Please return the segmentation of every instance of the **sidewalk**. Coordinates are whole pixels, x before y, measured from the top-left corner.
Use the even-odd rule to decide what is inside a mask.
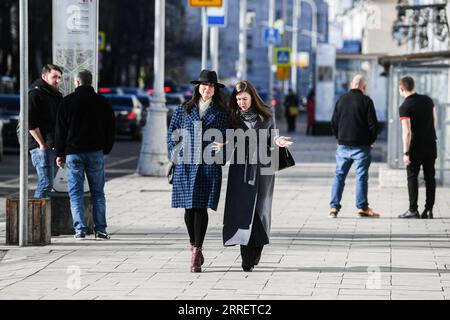
[[[190,253],[187,232],[184,225],[183,210],[170,208],[171,187],[164,178],[144,177],[132,175],[109,181],[106,186],[108,231],[112,234],[112,240],[105,242],[95,242],[90,235],[88,240],[76,243],[71,236],[52,237],[52,245],[41,247],[17,247],[0,245],[0,299],[300,299],[450,299],[450,212],[449,189],[438,188],[434,220],[402,220],[395,218],[407,208],[407,188],[380,189],[377,181],[379,162],[371,165],[369,195],[370,205],[381,214],[381,218],[373,220],[358,218],[354,206],[354,177],[352,168],[344,193],[343,208],[338,219],[327,219],[330,188],[335,166],[334,161],[335,141],[330,137],[307,137],[297,133],[293,150],[298,165],[277,175],[273,205],[271,244],[265,247],[260,263],[252,273],[243,273],[240,267],[239,247],[223,247],[221,236],[227,168],[224,168],[224,178],[218,212],[210,212],[209,225],[204,247],[205,262],[202,273],[189,273]],[[5,223],[0,223],[0,244],[5,243]],[[422,208],[425,193],[421,188],[419,200]],[[78,283],[77,272],[81,273]]]

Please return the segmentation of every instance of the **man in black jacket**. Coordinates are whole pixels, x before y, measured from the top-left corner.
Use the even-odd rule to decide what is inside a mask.
[[[68,186],[75,232],[75,239],[83,241],[87,228],[84,213],[83,189],[85,173],[87,177],[92,198],[95,235],[95,240],[105,240],[111,238],[106,231],[106,208],[104,190],[105,179],[104,166],[104,155],[109,153],[113,147],[115,136],[115,117],[111,106],[105,97],[96,93],[92,85],[92,73],[86,69],[77,74],[75,82],[75,92],[65,97],[60,104],[57,118],[56,131],[56,144],[57,164],[60,168],[67,164],[68,180]]]
[[[55,160],[54,139],[57,108],[62,98],[62,94],[58,91],[62,74],[62,68],[52,64],[47,64],[42,68],[41,77],[32,84],[29,93],[29,132],[31,136],[29,140],[29,149],[31,156],[32,163],[36,170],[38,178],[37,185],[34,196],[36,198],[40,198],[47,197],[49,192],[52,190],[55,173]]]
[[[338,213],[341,208],[341,200],[346,178],[352,164],[354,162],[356,166],[356,205],[359,216],[364,217],[378,218],[379,214],[373,211],[369,206],[367,197],[368,187],[369,168],[371,161],[371,146],[375,142],[377,135],[377,128],[378,122],[373,102],[365,93],[367,86],[364,78],[360,75],[356,75],[352,81],[350,91],[342,96],[338,101],[335,107],[331,122],[333,132],[338,141],[338,145],[336,155],[337,166],[332,188],[329,217],[336,218]]]

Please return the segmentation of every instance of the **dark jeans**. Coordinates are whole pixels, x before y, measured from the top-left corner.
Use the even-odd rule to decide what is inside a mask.
[[[39,148],[35,148],[30,151],[32,163],[36,170],[38,178],[37,184],[34,196],[34,198],[47,198],[53,187],[53,183],[55,174],[55,166],[56,154],[54,149],[48,149],[42,150]]]
[[[418,208],[418,176],[420,171],[420,167],[423,166],[424,177],[426,185],[426,198],[425,209],[432,210],[435,202],[435,192],[436,188],[435,175],[435,157],[430,158],[414,159],[408,167],[407,165],[408,188],[410,205],[409,206],[409,211],[416,211]]]
[[[99,232],[106,233],[106,203],[104,191],[105,180],[104,165],[104,155],[102,150],[95,152],[90,152],[75,154],[70,154],[66,156],[66,162],[68,181],[68,190],[69,194],[74,228],[77,233],[86,232],[87,228],[85,219],[84,194],[84,186],[85,172],[87,177],[92,200],[94,226],[95,232]]]

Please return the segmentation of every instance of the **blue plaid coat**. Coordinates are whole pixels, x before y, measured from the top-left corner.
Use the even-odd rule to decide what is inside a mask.
[[[222,166],[225,162],[223,153],[217,154],[210,149],[213,141],[224,143],[226,131],[228,127],[228,118],[225,110],[217,108],[211,104],[201,120],[198,107],[194,107],[189,115],[183,105],[179,106],[173,114],[168,130],[168,135],[167,139],[169,156],[172,161],[178,160],[178,164],[176,164],[173,178],[172,205],[173,208],[210,208],[216,211],[220,195],[222,178]],[[206,164],[205,161],[210,156],[222,159],[218,163]],[[208,137],[203,135],[207,129],[217,129]],[[185,134],[178,134],[179,130]],[[204,137],[207,141],[203,141]]]

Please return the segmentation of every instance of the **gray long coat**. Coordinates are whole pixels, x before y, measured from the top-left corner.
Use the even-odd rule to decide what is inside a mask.
[[[257,213],[264,229],[262,233],[256,233],[252,241],[254,245],[263,245],[268,243],[271,224],[271,218],[272,202],[275,178],[273,170],[271,174],[267,174],[267,166],[261,163],[258,158],[257,164],[250,164],[252,156],[249,154],[251,149],[247,143],[246,146],[245,164],[236,163],[237,153],[235,148],[233,160],[229,168],[228,181],[225,205],[223,233],[223,242],[225,246],[238,245],[248,245],[255,217],[255,213]],[[265,143],[259,143],[256,145],[266,147],[269,151],[273,145],[271,131],[274,127],[273,119],[271,118],[264,121],[258,120],[254,128],[258,133],[260,129],[267,129],[269,133],[265,139]],[[241,121],[240,127],[244,130],[250,129],[245,123]],[[255,152],[259,152],[257,147]]]

